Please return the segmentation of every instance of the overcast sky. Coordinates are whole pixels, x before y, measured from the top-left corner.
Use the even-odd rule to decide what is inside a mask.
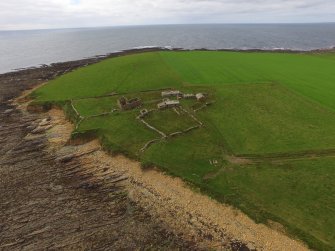
[[[0,0],[0,30],[21,29],[60,28],[129,25],[156,24],[195,23],[267,23],[300,22],[335,22],[335,0]]]

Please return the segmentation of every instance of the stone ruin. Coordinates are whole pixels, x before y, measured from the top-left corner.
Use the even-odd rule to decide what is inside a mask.
[[[163,109],[178,107],[180,106],[180,101],[176,100],[172,100],[166,99],[165,100],[157,105],[158,109],[162,110]]]
[[[178,100],[171,100],[167,98],[171,97],[175,97],[178,99],[183,99],[181,98],[188,99],[195,99],[200,102],[204,102],[207,98],[207,95],[202,93],[192,94],[184,94],[178,90],[171,90],[169,91],[163,91],[161,94],[162,97],[165,97],[162,102],[157,105],[158,109],[162,110],[163,109],[179,107],[180,105],[180,101]]]
[[[197,100],[198,101],[202,102],[206,100],[206,96],[202,93],[199,93],[195,95]]]
[[[196,95],[194,94],[183,94],[183,98],[186,99],[195,99],[196,97]]]
[[[142,104],[142,100],[139,98],[134,98],[129,100],[125,97],[121,97],[118,101],[117,103],[121,110],[125,111],[126,110],[131,110],[141,106]]]
[[[147,116],[151,111],[150,111],[146,109],[142,109],[140,112],[140,115],[137,117],[142,119]]]
[[[176,90],[172,90],[170,91],[163,91],[161,94],[161,95],[163,98],[172,97],[177,97],[182,96],[182,93],[180,91]]]

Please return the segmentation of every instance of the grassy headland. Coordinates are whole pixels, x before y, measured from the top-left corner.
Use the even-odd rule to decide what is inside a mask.
[[[260,223],[275,220],[285,226],[287,232],[297,236],[307,242],[311,247],[322,250],[331,250],[335,245],[333,230],[335,226],[335,169],[335,63],[333,54],[324,55],[283,53],[218,52],[209,51],[170,52],[165,51],[125,56],[106,60],[100,63],[77,70],[52,81],[34,92],[35,104],[61,104],[77,125],[74,135],[95,135],[100,138],[105,147],[112,152],[121,152],[139,160],[145,165],[154,165],[195,185],[218,200],[235,205]],[[181,100],[182,107],[175,110],[152,111],[144,120],[154,127],[166,137],[148,127],[137,118],[141,109],[153,110],[161,100],[161,90],[167,88],[180,90],[185,93],[207,93],[209,106],[204,107],[194,100]],[[140,97],[143,101],[143,107],[128,111],[118,111],[117,100],[122,96],[129,98]],[[195,126],[194,130],[187,130]]]

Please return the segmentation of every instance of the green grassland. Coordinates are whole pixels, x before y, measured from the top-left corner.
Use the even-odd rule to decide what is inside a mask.
[[[219,52],[202,52],[174,53],[164,52],[163,55],[171,68],[175,69],[184,81],[194,84],[225,84],[275,82],[286,86],[292,90],[320,103],[335,109],[335,90],[334,86],[335,78],[335,68],[334,64],[325,58],[313,57],[303,54],[267,53],[263,53]]]
[[[123,93],[124,92],[133,92],[145,90],[152,88],[157,89],[172,86],[181,86],[181,81],[176,73],[170,69],[159,54],[149,54],[139,54],[127,57],[127,56],[109,60],[88,67],[82,68],[72,73],[62,76],[56,80],[51,82],[46,86],[40,89],[36,92],[37,96],[37,100],[42,101],[50,100],[57,101],[72,99],[97,96],[115,92]]]
[[[104,135],[105,139],[112,148],[111,150],[117,151],[112,147],[116,147],[124,152],[128,151],[134,156],[138,151],[147,141],[157,138],[157,135],[153,132],[146,129],[144,125],[142,125],[135,120],[132,112],[121,114],[115,114],[106,116],[91,118],[83,121],[78,128],[78,132],[97,131],[99,135]]]
[[[160,110],[148,116],[146,120],[149,124],[154,126],[154,127],[168,135],[177,132],[182,131],[186,129],[196,125],[196,122],[186,114],[180,113],[180,115],[176,114],[173,110]],[[178,123],[175,122],[178,121]]]
[[[95,135],[100,138],[106,149],[116,153],[123,153],[139,160],[146,166],[154,165],[171,174],[182,178],[218,200],[238,207],[258,222],[276,221],[284,225],[288,233],[302,239],[312,247],[321,250],[331,250],[335,245],[335,188],[333,184],[335,180],[335,67],[334,54],[313,54],[191,51],[187,52],[169,52],[165,51],[137,54],[109,59],[97,64],[79,69],[52,81],[34,92],[35,104],[47,103],[64,104],[69,114],[70,101],[81,116],[71,116],[74,123],[79,124],[73,135]],[[181,100],[182,108],[151,112],[143,119],[162,133],[168,135],[178,132],[187,132],[163,139],[161,134],[148,128],[138,117],[141,109],[153,110],[162,99],[160,95],[161,89],[179,89],[186,93],[207,93],[208,106],[193,100]],[[129,98],[140,97],[143,102],[142,107],[127,111],[118,111],[117,100],[123,96]],[[200,122],[202,126],[190,131],[186,131]],[[147,143],[156,140],[146,148]]]
[[[234,201],[240,207],[253,212],[255,218],[262,217],[268,213],[273,215],[268,218],[275,217],[283,218],[283,223],[289,224],[305,231],[321,242],[328,245],[328,249],[334,247],[334,231],[335,227],[334,214],[334,207],[335,201],[333,185],[335,179],[334,164],[334,158],[326,158],[317,160],[302,160],[278,163],[274,164],[266,163],[250,165],[248,167],[234,166],[226,165],[217,176],[208,182],[208,186],[214,191],[220,191],[226,195],[226,201]],[[327,249],[319,244],[315,248],[322,249]]]
[[[225,140],[232,152],[239,155],[248,154],[264,154],[294,152],[323,149],[334,149],[335,135],[335,116],[332,110],[310,101],[302,96],[294,93],[278,84],[246,84],[242,85],[225,85],[217,88],[216,99],[222,106],[217,105],[205,112],[199,113],[199,117],[204,121],[208,121],[222,133],[222,140]]]

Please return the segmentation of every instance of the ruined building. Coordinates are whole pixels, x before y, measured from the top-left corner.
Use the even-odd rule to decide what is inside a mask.
[[[161,94],[162,97],[177,97],[182,96],[182,93],[180,91],[176,90],[172,90],[170,91],[163,91]]]
[[[204,95],[205,94],[200,93],[196,94],[196,99],[201,102],[206,100],[206,96]]]
[[[177,100],[169,100],[167,99],[157,105],[158,109],[162,110],[163,109],[171,108],[180,106],[180,102]]]
[[[142,104],[142,103],[141,99],[137,98],[134,98],[129,100],[125,97],[120,97],[122,98],[118,99],[118,106],[119,106],[121,110],[131,110],[141,106]]]
[[[186,99],[195,99],[196,97],[196,95],[194,94],[183,94],[183,98]]]

